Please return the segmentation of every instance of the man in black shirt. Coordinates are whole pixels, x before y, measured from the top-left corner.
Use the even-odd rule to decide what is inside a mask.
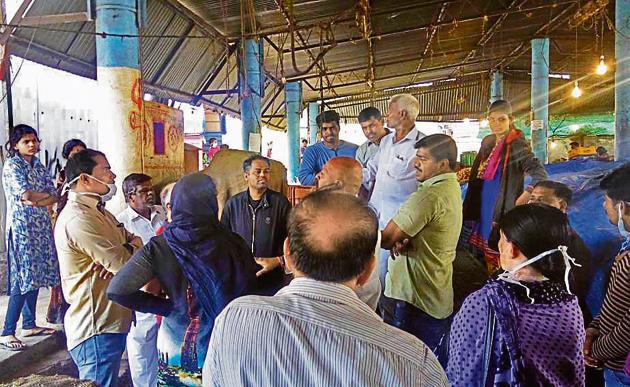
[[[225,227],[242,237],[250,247],[256,261],[262,268],[257,274],[263,281],[269,291],[274,292],[287,283],[279,258],[283,253],[283,244],[287,234],[287,220],[290,209],[290,203],[282,194],[268,188],[268,183],[270,176],[270,160],[257,154],[243,161],[244,178],[248,183],[248,189],[232,197],[228,200],[222,213],[221,222]]]

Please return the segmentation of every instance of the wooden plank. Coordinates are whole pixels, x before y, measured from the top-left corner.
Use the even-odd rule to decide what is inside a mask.
[[[79,22],[84,22],[91,21],[89,14],[86,12],[76,12],[70,13],[51,15],[33,16],[28,16],[23,18],[19,23],[20,26],[31,26],[53,24],[61,24]]]

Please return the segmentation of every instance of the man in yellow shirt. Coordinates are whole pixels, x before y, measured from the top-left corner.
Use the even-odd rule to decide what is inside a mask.
[[[413,146],[417,149],[415,166],[417,179],[420,183],[416,192],[410,195],[387,225],[382,235],[382,247],[388,250],[408,242],[394,257],[389,257],[384,296],[381,303],[384,321],[414,335],[426,343],[428,347],[435,351],[448,329],[453,308],[452,264],[455,258],[456,248],[462,224],[462,204],[460,187],[454,172],[457,156],[457,148],[453,138],[443,134],[434,134],[421,139]],[[441,363],[446,361],[440,354],[436,353]]]
[[[104,154],[96,150],[86,149],[74,155],[66,164],[66,175],[70,190],[66,206],[60,214],[55,227],[55,240],[59,260],[63,294],[70,305],[64,320],[68,349],[79,370],[80,378],[94,381],[100,386],[116,386],[121,358],[125,348],[125,341],[132,318],[132,311],[108,300],[106,293],[110,277],[101,273],[116,273],[143,244],[140,239],[127,231],[105,207],[104,203],[116,193],[115,176]]]

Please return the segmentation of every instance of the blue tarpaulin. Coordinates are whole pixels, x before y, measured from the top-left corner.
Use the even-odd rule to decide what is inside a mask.
[[[616,226],[610,223],[603,208],[604,194],[599,188],[599,184],[602,178],[613,169],[622,165],[620,162],[616,163],[582,159],[547,165],[546,167],[551,179],[565,184],[573,190],[574,196],[568,214],[572,226],[583,240],[590,250],[593,261],[594,276],[588,296],[586,301],[594,316],[598,313],[601,308],[611,266],[622,241]]]
[[[610,270],[622,241],[616,226],[610,223],[603,208],[604,194],[599,188],[600,181],[606,174],[624,163],[618,162],[605,162],[588,159],[576,159],[567,162],[551,164],[545,166],[551,180],[562,182],[573,190],[573,201],[570,205],[568,215],[572,226],[583,240],[589,249],[592,257],[594,274],[587,300],[588,307],[595,317],[601,308]],[[462,199],[465,195],[467,186],[462,187]],[[525,183],[529,184],[528,178]]]

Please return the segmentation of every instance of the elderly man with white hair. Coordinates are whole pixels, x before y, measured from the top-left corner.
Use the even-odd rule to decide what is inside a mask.
[[[390,99],[386,118],[387,122],[387,127],[394,130],[381,139],[378,152],[369,162],[363,173],[363,179],[364,185],[373,185],[373,192],[369,203],[379,212],[379,228],[383,230],[409,196],[416,191],[418,184],[416,179],[414,166],[415,154],[414,143],[426,136],[415,127],[416,118],[419,112],[419,101],[410,94],[397,94]],[[389,251],[382,249],[379,264],[381,283],[384,287],[385,276],[387,272],[387,266]]]

